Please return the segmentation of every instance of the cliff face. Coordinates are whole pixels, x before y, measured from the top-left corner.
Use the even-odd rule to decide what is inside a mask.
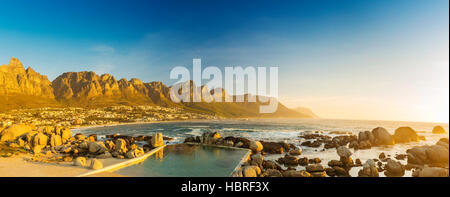
[[[39,74],[29,67],[25,69],[20,61],[16,58],[12,57],[9,64],[0,66],[0,110],[5,110],[18,108],[22,108],[44,106],[56,106],[58,105],[54,98],[53,90],[51,82],[48,80],[47,76]]]
[[[239,103],[231,102],[224,102],[226,97],[229,98],[235,97],[227,94],[223,89],[210,90],[207,86],[198,87],[191,81],[184,82],[180,85],[191,89],[191,102],[194,96],[198,97],[197,99],[204,101],[200,96],[202,92],[209,91],[212,95],[208,100],[213,100],[213,92],[216,91],[222,91],[222,102],[196,102],[176,103],[171,100],[170,95],[170,91],[172,87],[168,87],[161,82],[153,82],[145,83],[138,79],[134,78],[130,80],[122,79],[118,81],[111,74],[104,74],[100,76],[93,72],[70,72],[64,73],[51,82],[43,75],[41,75],[30,68],[25,69],[20,61],[16,58],[11,58],[9,65],[4,65],[0,66],[0,110],[22,108],[64,106],[91,107],[103,107],[117,105],[155,105],[167,107],[172,107],[177,106],[193,112],[215,114],[228,117],[296,117],[311,118],[310,114],[292,111],[278,102],[278,109],[275,113],[269,114],[259,114],[259,106],[265,104],[257,102],[245,102]],[[247,101],[248,95],[245,95],[245,101]]]
[[[47,98],[54,98],[51,83],[45,75],[41,75],[29,67],[25,69],[20,61],[16,58],[12,57],[9,65],[4,65],[0,66],[0,95],[14,96],[15,95],[26,95],[37,96]]]

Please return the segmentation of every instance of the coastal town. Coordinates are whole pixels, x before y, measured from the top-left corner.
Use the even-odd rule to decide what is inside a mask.
[[[203,119],[222,119],[222,117],[218,116],[201,113],[195,113],[186,111],[180,108],[156,106],[146,106],[115,106],[91,109],[85,108],[68,107],[66,108],[49,108],[51,107],[28,109],[16,109],[0,113],[0,128],[19,123],[28,124],[38,126],[52,126],[79,127],[88,126],[111,125],[125,123],[140,123],[162,121],[200,120]]]

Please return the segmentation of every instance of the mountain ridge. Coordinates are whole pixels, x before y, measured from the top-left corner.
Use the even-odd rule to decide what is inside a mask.
[[[53,107],[83,107],[87,108],[102,107],[117,105],[154,105],[166,107],[180,107],[189,111],[219,115],[227,117],[288,117],[313,118],[310,114],[299,112],[289,109],[279,102],[277,111],[270,114],[259,114],[259,106],[263,104],[259,102],[244,102],[240,103],[236,102],[213,102],[209,103],[205,102],[199,102],[175,103],[170,98],[170,90],[173,86],[167,86],[160,81],[144,82],[136,78],[118,80],[113,76],[109,74],[105,74],[99,75],[92,71],[70,72],[65,72],[50,82],[46,76],[36,72],[29,66],[26,70],[17,58],[12,57],[9,64],[0,66],[0,110],[6,110],[20,108]],[[225,96],[236,98],[236,95],[227,95],[224,89],[209,90],[207,86],[195,86],[192,81],[187,81],[180,85],[188,85],[191,89],[191,98],[193,98],[193,92],[201,93],[203,91],[210,91],[211,94],[215,91],[222,91],[223,101]],[[246,99],[250,95],[243,95]]]

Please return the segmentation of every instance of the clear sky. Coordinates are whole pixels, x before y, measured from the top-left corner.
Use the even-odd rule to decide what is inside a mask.
[[[202,58],[203,66],[279,66],[279,88],[280,100],[290,107],[302,106],[310,108],[320,116],[326,118],[426,121],[449,122],[449,0],[403,0],[261,1],[212,1],[208,0],[176,1],[57,1],[12,1],[0,0],[0,64],[7,64],[11,56],[18,57],[24,64],[53,79],[63,72],[92,70],[100,74],[107,72],[119,79],[136,77],[146,81],[162,81],[170,85],[169,72],[174,66],[192,66],[192,58]]]

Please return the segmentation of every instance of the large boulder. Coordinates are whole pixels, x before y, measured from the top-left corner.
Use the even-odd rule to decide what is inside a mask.
[[[367,163],[364,163],[363,168],[358,172],[358,176],[361,177],[379,177],[378,170],[375,163],[372,159],[370,159],[365,162]]]
[[[405,172],[405,170],[403,166],[400,162],[392,160],[393,159],[388,159],[387,163],[385,167],[385,171],[384,172],[387,177],[400,177],[404,176]]]
[[[372,130],[373,137],[374,135],[375,140],[374,140],[376,145],[394,145],[394,140],[393,138],[385,128],[381,127],[378,127]]]
[[[33,140],[33,147],[40,146],[42,148],[46,146],[48,142],[48,138],[45,134],[41,133],[36,133],[38,134],[34,135]]]
[[[427,157],[430,163],[449,163],[449,150],[442,146],[436,145],[435,145],[428,147],[426,150]]]
[[[446,133],[445,129],[441,126],[435,126],[432,131],[432,133],[437,134],[442,134]]]
[[[244,178],[245,177],[256,177],[261,173],[261,169],[257,166],[245,166],[242,170]]]
[[[102,154],[106,152],[107,150],[107,149],[103,142],[93,142],[87,141],[89,153],[96,154]]]
[[[60,135],[52,134],[50,139],[50,143],[51,147],[59,146],[62,145],[62,139]]]
[[[337,154],[341,157],[349,158],[352,154],[352,153],[348,148],[344,146],[341,146],[337,148]]]
[[[91,162],[90,167],[95,170],[103,168],[103,164],[100,160],[96,159],[92,159]]]
[[[13,141],[15,141],[18,137],[23,135],[32,131],[32,127],[27,125],[21,124],[15,124],[8,127],[7,127],[0,132],[0,142]]]
[[[278,143],[274,142],[260,142],[263,148],[263,151],[267,153],[276,154],[282,154],[284,151],[284,149],[282,145]]]
[[[396,129],[394,134],[393,137],[395,141],[395,143],[406,143],[410,142],[419,141],[419,137],[415,131],[410,127],[398,127],[400,128]]]
[[[61,136],[63,144],[64,144],[69,141],[72,136],[70,128],[63,128],[61,131]]]
[[[124,154],[128,152],[127,145],[126,141],[123,139],[120,138],[115,141],[115,151],[121,154]]]
[[[73,165],[76,166],[82,166],[82,167],[87,165],[87,162],[85,157],[78,157],[72,162],[74,162]]]
[[[430,167],[426,166],[422,169],[419,169],[413,172],[412,176],[415,177],[449,177],[449,170],[444,168],[434,167]]]
[[[428,148],[427,146],[423,146],[421,147],[416,147],[407,150],[407,155],[408,163],[411,164],[415,164],[422,165],[426,163],[427,163],[428,159],[426,151],[427,147]]]
[[[259,152],[263,150],[263,145],[258,141],[251,141],[250,144],[250,148],[253,152],[257,153],[255,152]]]
[[[144,150],[141,148],[136,148],[134,149],[133,149],[127,152],[125,156],[126,156],[126,158],[130,159],[138,157],[144,155]]]
[[[156,148],[157,147],[163,146],[164,144],[162,133],[155,133],[152,138],[151,141],[151,143],[152,147]]]

